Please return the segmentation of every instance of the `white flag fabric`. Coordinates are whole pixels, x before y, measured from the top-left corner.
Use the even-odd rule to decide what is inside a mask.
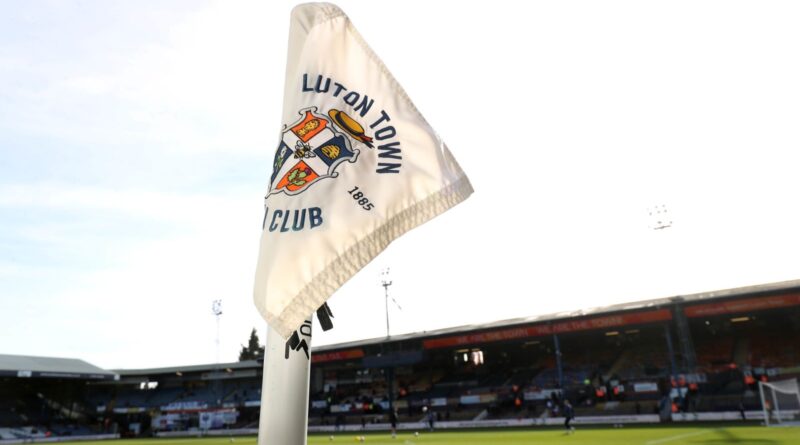
[[[341,9],[329,3],[310,3],[297,6],[291,16],[281,135],[275,155],[267,194],[254,291],[255,304],[270,326],[286,339],[342,285],[398,237],[466,199],[473,191],[470,182],[444,144],[412,103],[402,88],[356,30]]]

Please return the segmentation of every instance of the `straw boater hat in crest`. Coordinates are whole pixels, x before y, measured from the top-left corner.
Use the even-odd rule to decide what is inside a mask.
[[[344,112],[335,109],[331,109],[328,114],[334,123],[352,137],[368,146],[370,148],[374,148],[371,137],[366,136],[364,128],[356,121]]]

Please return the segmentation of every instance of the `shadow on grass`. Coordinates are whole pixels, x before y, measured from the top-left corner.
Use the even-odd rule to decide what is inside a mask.
[[[702,439],[692,440],[691,443],[704,444],[750,444],[756,445],[767,444],[779,444],[780,442],[770,439],[742,438],[725,429],[714,429],[714,433],[716,434],[717,438]]]

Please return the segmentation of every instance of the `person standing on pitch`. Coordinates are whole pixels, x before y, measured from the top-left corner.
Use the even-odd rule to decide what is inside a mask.
[[[564,404],[565,428],[568,434],[574,432],[574,427],[571,426],[570,423],[574,418],[574,409],[568,399],[564,399]]]
[[[398,417],[397,409],[396,408],[391,411],[389,418],[391,426],[391,430],[392,438],[395,439],[396,437],[396,431],[397,427]]]

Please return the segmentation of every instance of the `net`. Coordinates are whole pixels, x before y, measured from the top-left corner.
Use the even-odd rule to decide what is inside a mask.
[[[766,426],[791,425],[800,425],[800,387],[796,379],[771,382],[759,382],[759,387],[762,405],[762,410]]]

